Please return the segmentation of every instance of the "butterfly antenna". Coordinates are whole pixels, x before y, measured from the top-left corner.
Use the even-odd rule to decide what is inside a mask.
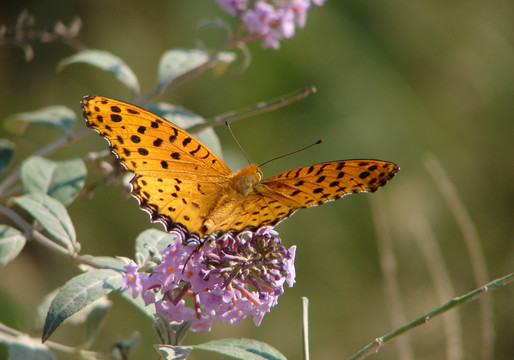
[[[238,141],[233,132],[231,128],[228,119],[227,121],[226,119],[225,124],[228,128],[234,140],[246,158],[249,164],[251,164],[251,162],[248,156]]]
[[[316,145],[321,144],[324,140],[322,139],[320,139],[314,143],[307,146],[303,148],[296,150],[292,152],[281,155],[266,161],[263,163],[258,166],[261,167],[266,164],[270,162],[284,157],[289,156],[307,149]]]

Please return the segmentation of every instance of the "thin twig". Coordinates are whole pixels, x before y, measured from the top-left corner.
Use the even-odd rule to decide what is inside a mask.
[[[301,100],[316,92],[317,90],[314,86],[310,86],[299,89],[275,99],[261,102],[251,106],[246,107],[242,109],[228,112],[217,116],[212,119],[207,120],[205,123],[198,124],[188,128],[188,132],[197,132],[209,127],[214,127],[224,125],[226,121],[231,122],[263,113],[273,111],[282,107]]]

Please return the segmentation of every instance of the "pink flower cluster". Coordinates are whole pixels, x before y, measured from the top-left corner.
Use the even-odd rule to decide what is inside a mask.
[[[278,49],[280,45],[279,41],[284,38],[289,38],[294,35],[296,26],[303,28],[306,22],[307,12],[313,5],[321,6],[325,0],[260,0],[256,1],[244,0],[217,0],[217,3],[226,11],[234,16],[238,16],[245,25],[249,33],[258,38],[264,38],[263,47],[268,48]]]
[[[264,315],[278,302],[278,298],[283,292],[283,285],[286,281],[290,287],[295,283],[295,275],[294,262],[296,247],[286,248],[281,245],[281,240],[271,227],[265,227],[253,232],[246,231],[234,236],[228,234],[220,237],[211,245],[206,245],[195,251],[196,245],[192,243],[185,246],[179,237],[162,252],[162,262],[154,267],[152,273],[138,272],[139,267],[133,260],[125,266],[122,289],[129,288],[134,298],[141,294],[146,305],[155,304],[156,311],[164,315],[169,321],[180,322],[188,320],[193,322],[191,331],[210,330],[213,320],[233,323],[241,321],[248,316],[252,316],[256,325],[260,324]]]

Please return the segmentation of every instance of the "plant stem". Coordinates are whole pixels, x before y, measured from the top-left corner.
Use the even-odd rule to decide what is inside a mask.
[[[302,302],[302,330],[303,334],[302,338],[303,340],[304,360],[310,360],[309,341],[309,334],[308,327],[309,329],[308,314],[308,306],[309,302],[308,298],[304,297],[301,298]]]
[[[204,123],[195,125],[187,129],[190,132],[197,132],[203,130],[204,128],[224,125],[226,121],[231,122],[256,115],[262,113],[269,112],[298,101],[302,100],[311,94],[315,93],[317,89],[313,86],[310,86],[299,89],[275,99],[261,102],[251,106],[246,107],[242,109],[225,113],[217,116]]]

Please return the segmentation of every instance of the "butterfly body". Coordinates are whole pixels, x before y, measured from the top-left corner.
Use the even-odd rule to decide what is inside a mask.
[[[225,181],[220,184],[218,192],[215,195],[215,200],[207,213],[200,229],[200,235],[204,236],[209,233],[221,232],[227,224],[226,220],[238,209],[252,207],[249,203],[247,205],[248,200],[256,196],[258,191],[256,186],[262,178],[262,174],[258,166],[254,164],[251,164],[246,167],[231,175]]]
[[[150,214],[152,221],[162,222],[169,232],[177,226],[200,238],[215,234],[256,229],[263,226],[273,226],[294,213],[298,209],[322,204],[352,193],[363,192],[374,192],[392,178],[399,169],[394,163],[378,160],[364,159],[332,161],[299,168],[264,179],[258,165],[251,164],[235,173],[212,151],[186,131],[155,114],[130,104],[100,96],[87,96],[82,99],[81,105],[88,125],[109,141],[112,150],[126,168],[136,174],[131,181],[132,195],[138,199],[141,208]]]

